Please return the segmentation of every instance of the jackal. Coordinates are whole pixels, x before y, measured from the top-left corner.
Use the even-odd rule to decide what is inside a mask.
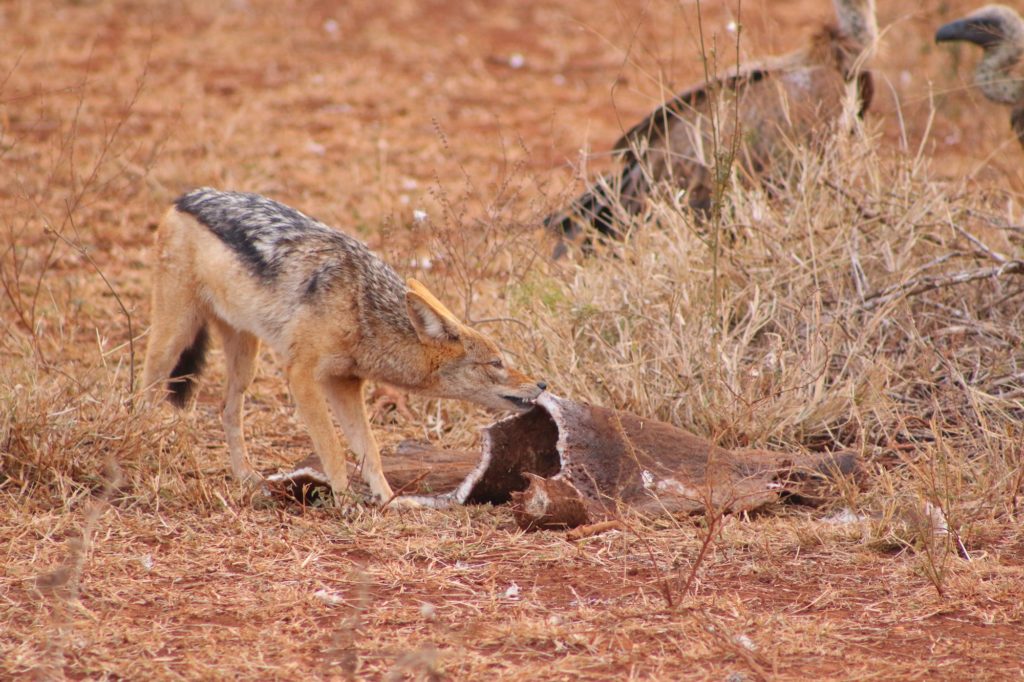
[[[253,378],[261,339],[284,359],[291,393],[335,492],[345,491],[348,484],[344,452],[330,420],[329,402],[375,498],[387,502],[393,493],[382,471],[379,452],[367,419],[363,394],[365,380],[375,380],[435,397],[457,398],[499,409],[526,411],[547,386],[505,365],[495,342],[465,325],[414,278],[403,283],[397,273],[359,241],[289,207],[259,195],[200,188],[181,196],[163,217],[157,232],[151,327],[142,384],[179,406],[186,406],[203,366],[211,326],[222,336],[227,368],[227,383],[222,415],[233,475],[242,480],[260,478],[249,462],[242,429],[243,395]]]

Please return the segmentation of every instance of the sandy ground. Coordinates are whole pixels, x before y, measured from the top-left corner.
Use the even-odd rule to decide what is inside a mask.
[[[227,479],[216,388],[206,388],[193,416],[104,420],[103,395],[129,368],[124,304],[138,336],[148,322],[148,248],[158,216],[179,192],[199,184],[267,193],[363,237],[409,275],[425,269],[431,238],[412,213],[425,210],[434,224],[471,231],[491,220],[529,237],[546,211],[579,189],[578,173],[604,169],[611,141],[668,93],[703,77],[694,2],[547,2],[106,1],[34,2],[0,3],[0,154],[5,266],[25,269],[24,306],[3,305],[6,411],[25,416],[18,381],[49,382],[55,404],[80,387],[70,411],[42,411],[32,446],[40,452],[104,451],[118,457],[139,444],[160,467],[149,487],[108,508],[86,502],[101,487],[97,471],[72,471],[66,478],[93,485],[28,496],[4,479],[0,550],[0,675],[111,679],[241,678],[436,679],[1007,679],[1024,676],[1024,538],[1017,523],[977,523],[967,548],[977,559],[956,568],[937,591],[918,555],[873,534],[870,520],[829,523],[831,513],[784,508],[754,518],[727,517],[707,559],[695,563],[707,525],[698,519],[671,520],[570,544],[558,533],[522,534],[504,508],[401,514],[254,504]],[[1009,132],[1009,114],[967,87],[976,51],[933,46],[933,28],[968,9],[970,3],[927,0],[912,7],[882,2],[877,100],[866,122],[885,154],[919,157],[938,178],[968,178],[966,187],[1024,189],[1024,153]],[[702,5],[706,45],[723,69],[737,59],[730,22],[740,19],[743,59],[794,48],[832,11],[824,0],[753,1]],[[249,406],[250,447],[260,467],[284,466],[309,451],[277,366],[267,354]],[[414,424],[390,414],[374,422],[383,445],[429,434],[431,419]],[[455,413],[450,443],[469,445],[485,412]],[[45,288],[31,282],[46,258]],[[45,312],[34,329],[25,322],[36,308]],[[469,300],[461,313],[487,316]],[[209,387],[222,377],[217,355]],[[439,283],[449,297],[460,288]]]

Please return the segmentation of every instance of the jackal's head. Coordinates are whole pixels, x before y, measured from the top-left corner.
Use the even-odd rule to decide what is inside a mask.
[[[507,366],[497,345],[485,335],[464,325],[423,285],[414,279],[408,279],[406,298],[408,314],[426,354],[431,368],[429,384],[423,387],[423,392],[441,397],[462,399],[492,408],[522,411],[528,410],[546,387],[545,382],[539,382]]]

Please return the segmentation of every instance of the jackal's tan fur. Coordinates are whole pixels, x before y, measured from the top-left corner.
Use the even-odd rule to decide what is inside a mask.
[[[261,339],[284,359],[292,396],[336,493],[348,486],[343,448],[330,421],[329,403],[373,493],[382,502],[392,498],[392,490],[382,472],[379,452],[366,416],[363,393],[365,380],[377,380],[428,395],[457,398],[500,409],[527,410],[545,386],[504,365],[498,347],[487,337],[463,324],[420,283],[411,279],[405,283],[362,243],[277,202],[255,195],[201,189],[182,196],[163,218],[158,228],[152,302],[152,323],[144,370],[143,385],[184,405],[202,365],[209,325],[217,329],[223,341],[228,373],[223,418],[233,475],[241,479],[258,478],[247,457],[242,425],[243,395],[253,378]]]

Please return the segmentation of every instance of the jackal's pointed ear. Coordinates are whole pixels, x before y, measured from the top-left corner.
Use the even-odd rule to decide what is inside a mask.
[[[406,294],[407,311],[410,319],[420,339],[426,342],[451,341],[458,340],[462,326],[456,317],[419,282],[410,278],[407,282],[409,289]]]
[[[416,294],[430,305],[439,314],[457,324],[461,324],[456,316],[442,303],[434,295],[426,286],[414,278],[408,278],[406,282],[408,289]]]

